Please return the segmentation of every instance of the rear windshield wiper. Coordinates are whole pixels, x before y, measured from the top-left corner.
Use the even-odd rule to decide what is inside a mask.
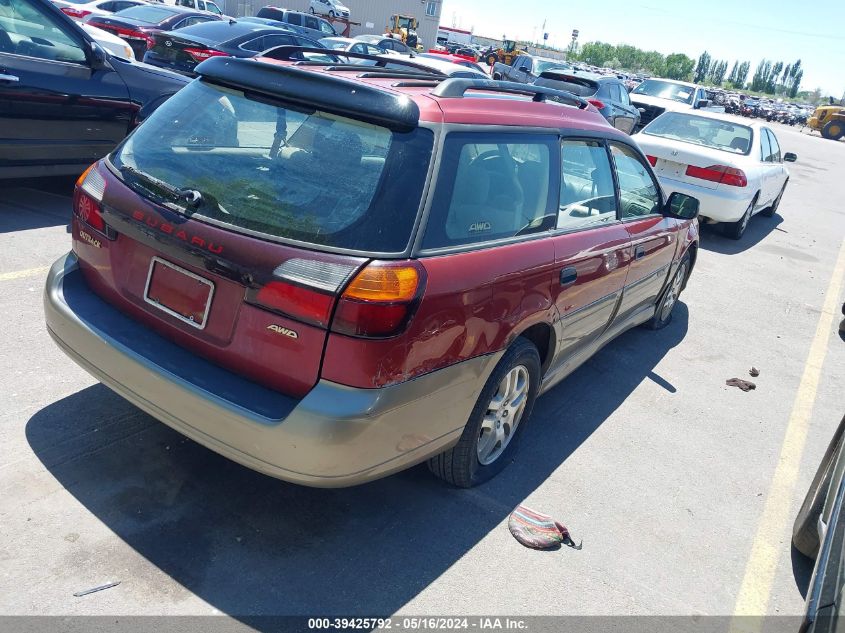
[[[219,207],[212,196],[204,196],[202,192],[196,189],[186,188],[181,189],[173,186],[132,166],[123,165],[118,168],[123,173],[130,174],[139,180],[161,191],[174,201],[181,202],[192,210],[198,209],[204,202],[207,198],[209,202],[213,203],[215,207]]]

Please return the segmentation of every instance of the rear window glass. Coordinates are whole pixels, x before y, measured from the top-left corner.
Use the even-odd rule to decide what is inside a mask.
[[[671,112],[667,112],[657,118],[643,130],[644,134],[666,138],[703,146],[737,154],[748,154],[751,148],[752,128],[731,121]]]
[[[113,164],[122,171],[124,181],[141,194],[186,212],[186,204],[174,195],[176,190],[196,190],[202,196],[193,216],[235,228],[323,246],[362,251],[401,253],[407,247],[415,222],[433,146],[433,133],[422,127],[406,134],[321,111],[294,108],[275,102],[251,99],[241,93],[196,80],[162,105],[112,156]]]
[[[590,80],[566,76],[555,76],[550,74],[549,76],[542,76],[535,81],[536,85],[547,87],[570,92],[578,96],[587,97],[594,95],[598,88],[598,84]]]
[[[152,24],[157,24],[179,12],[162,7],[146,6],[135,6],[119,12],[120,16],[131,18],[140,22],[144,22]]]

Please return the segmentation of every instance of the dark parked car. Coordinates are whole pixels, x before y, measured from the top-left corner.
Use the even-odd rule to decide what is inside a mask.
[[[647,160],[630,137],[612,128],[584,99],[544,87],[429,74],[411,61],[405,69],[296,64],[284,46],[254,60],[211,58],[196,68],[201,76],[161,107],[116,151],[91,167],[75,191],[71,251],[54,264],[46,281],[45,309],[48,332],[72,359],[131,402],[198,442],[249,467],[289,481],[324,487],[356,485],[425,461],[436,475],[455,486],[468,487],[490,478],[512,460],[537,396],[561,381],[609,341],[634,325],[666,326],[695,262],[698,247],[697,200],[679,193],[665,199]]]
[[[158,4],[150,4],[123,10],[109,16],[99,16],[89,19],[88,23],[122,38],[128,42],[138,60],[143,60],[146,51],[152,44],[154,34],[161,31],[170,31],[205,22],[220,20],[218,15],[177,6]]]
[[[136,124],[139,119],[184,86],[188,80],[177,74],[129,62],[109,55],[67,16],[45,0],[9,0],[0,7],[0,178],[23,177],[81,173],[90,163],[112,150]]]
[[[624,82],[614,76],[604,76],[585,72],[573,71],[550,70],[542,73],[534,84],[572,92],[586,99],[599,110],[611,125],[628,134],[632,133],[640,121],[640,112],[630,101]]]
[[[322,44],[300,35],[275,27],[270,27],[250,22],[243,22],[232,20],[201,23],[173,32],[160,32],[153,35],[153,45],[146,53],[143,59],[146,63],[170,69],[193,76],[195,67],[208,58],[218,56],[243,57],[253,57],[265,50],[279,46],[296,46],[324,48]],[[303,55],[310,59],[317,57],[314,53],[307,53]],[[322,55],[322,61],[330,59]]]
[[[308,13],[299,12],[271,6],[268,6],[258,10],[257,17],[275,20],[289,24],[303,29],[303,34],[316,40],[328,37],[338,36],[339,34],[330,22],[324,19]]]
[[[800,628],[800,633],[841,633],[843,601],[845,558],[845,418],[843,416],[830,442],[794,522],[792,542],[795,548],[805,556],[816,561],[806,596],[806,609],[805,618]],[[840,335],[845,341],[845,318],[839,324]],[[845,316],[845,303],[841,312]]]

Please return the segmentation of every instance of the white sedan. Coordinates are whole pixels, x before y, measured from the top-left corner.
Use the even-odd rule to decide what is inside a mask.
[[[67,15],[78,22],[87,21],[89,16],[106,15],[128,8],[148,3],[144,0],[94,0],[74,2],[67,0],[52,0],[52,3]]]
[[[797,156],[791,152],[783,154],[773,130],[756,122],[737,122],[723,115],[703,113],[666,112],[655,119],[634,137],[651,163],[666,194],[677,191],[697,198],[700,202],[700,217],[705,221],[727,223],[725,232],[736,240],[742,237],[752,216],[758,213],[771,217],[776,211],[789,179],[789,172],[783,162],[795,162]]]

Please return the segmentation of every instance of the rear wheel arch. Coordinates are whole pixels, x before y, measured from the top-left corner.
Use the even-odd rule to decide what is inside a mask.
[[[536,348],[540,357],[541,373],[544,374],[548,368],[554,355],[556,338],[554,334],[554,330],[550,324],[544,322],[540,322],[530,326],[516,335],[510,343],[510,345],[519,338],[523,338],[531,342]]]

